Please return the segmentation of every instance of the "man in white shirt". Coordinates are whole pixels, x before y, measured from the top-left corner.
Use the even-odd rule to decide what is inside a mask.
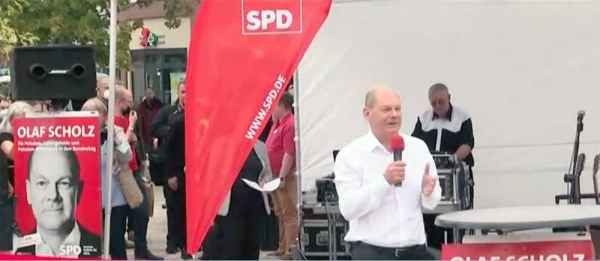
[[[395,91],[386,87],[376,87],[367,93],[363,115],[370,125],[369,133],[355,140],[341,150],[336,158],[335,169],[335,181],[338,194],[340,211],[344,218],[350,222],[350,227],[345,240],[351,244],[351,253],[354,260],[431,260],[435,258],[426,249],[426,238],[423,221],[422,208],[434,209],[441,199],[441,188],[437,181],[438,176],[433,159],[425,143],[417,138],[401,134],[405,142],[405,148],[402,154],[402,161],[393,161],[393,154],[390,148],[391,139],[399,133],[402,120],[400,97]]]

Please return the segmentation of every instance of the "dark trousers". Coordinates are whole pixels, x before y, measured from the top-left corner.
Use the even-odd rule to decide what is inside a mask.
[[[128,218],[128,227],[134,231],[134,241],[135,245],[134,252],[136,256],[146,253],[148,251],[147,236],[148,227],[149,219],[149,208],[145,185],[140,172],[136,171],[133,174],[143,195],[143,201],[141,205],[134,209],[132,209]]]
[[[211,228],[203,246],[203,253],[202,260],[259,260],[260,252],[260,245],[262,229],[266,217],[266,213],[262,196],[258,191],[254,191],[244,199],[240,199],[232,197],[230,202],[229,211],[227,216],[217,216],[215,222]]]
[[[425,231],[427,236],[427,244],[429,247],[441,250],[442,245],[446,243],[461,243],[459,242],[454,242],[454,230],[445,228],[439,227],[435,225],[435,219],[439,214],[424,214],[423,217],[425,227]],[[470,206],[472,210],[474,199],[474,188],[470,186],[471,202]],[[460,241],[466,232],[465,230],[458,230]]]
[[[131,211],[130,207],[126,205],[115,207],[111,208],[110,233],[109,253],[112,260],[127,260],[126,243],[124,237],[125,232],[126,234],[126,224],[128,216]]]
[[[6,195],[6,191],[0,191],[0,252],[9,251],[13,250],[13,234],[14,214],[15,214],[12,202]],[[0,188],[1,190],[4,188]]]
[[[424,214],[423,216],[426,235],[427,237],[427,244],[429,247],[441,250],[441,246],[446,243],[446,236],[448,239],[448,243],[452,242],[453,234],[453,229],[445,229],[441,227],[435,226],[434,222],[438,214]]]
[[[351,255],[353,260],[434,260],[435,258],[431,253],[427,251],[427,247],[424,245],[420,245],[402,248],[389,248],[379,247],[371,245],[361,242],[351,242]]]
[[[186,247],[186,210],[186,206],[185,191],[183,190],[173,191],[167,187],[171,194],[172,199],[171,203],[167,205],[167,211],[171,211],[171,219],[168,225],[171,225],[172,232],[171,236],[171,240],[175,247],[182,249]]]
[[[168,186],[167,182],[164,182],[163,189],[163,194],[165,198],[167,220],[167,231],[166,238],[167,248],[175,248],[179,247],[176,239],[173,235],[175,230],[176,222],[174,222],[173,212],[174,192]]]

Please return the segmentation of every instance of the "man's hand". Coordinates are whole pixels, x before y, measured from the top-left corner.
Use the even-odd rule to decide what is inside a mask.
[[[10,182],[8,184],[8,197],[12,197],[14,194],[14,189]]]
[[[159,139],[155,138],[153,140],[153,145],[154,149],[158,149],[158,140]]]
[[[430,165],[428,163],[425,168],[425,171],[423,176],[422,187],[423,194],[427,197],[431,195],[436,185],[437,181],[437,179],[429,174]]]
[[[405,168],[406,164],[402,161],[395,161],[389,165],[384,173],[384,176],[386,180],[390,185],[394,185],[399,183],[405,180]]]
[[[171,187],[171,190],[176,191],[178,188],[178,181],[176,176],[174,177],[172,177],[168,179],[168,184],[170,189]]]
[[[132,124],[137,123],[135,122],[139,119],[138,118],[136,111],[132,110],[131,109],[129,116],[129,123]]]
[[[280,177],[280,180],[279,189],[281,189],[285,187],[285,182],[286,178],[284,177]]]

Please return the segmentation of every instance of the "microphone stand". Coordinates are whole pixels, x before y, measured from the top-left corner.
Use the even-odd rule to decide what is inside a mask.
[[[579,154],[580,140],[580,136],[583,130],[584,125],[583,124],[583,117],[578,117],[577,122],[576,133],[573,151],[572,161],[571,166],[570,173],[565,175],[565,182],[570,183],[569,204],[580,204],[581,200],[579,196],[580,194],[580,181],[576,174],[576,167],[577,158]]]

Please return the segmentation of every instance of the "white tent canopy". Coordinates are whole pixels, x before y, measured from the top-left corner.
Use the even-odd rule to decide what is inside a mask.
[[[411,134],[418,115],[428,108],[427,89],[436,82],[444,83],[450,88],[453,104],[470,112],[473,120],[476,141],[475,156],[476,207],[554,204],[554,195],[565,193],[564,174],[568,169],[573,146],[577,111],[586,110],[581,151],[588,154],[587,168],[591,169],[592,158],[600,149],[600,86],[600,2],[588,1],[490,1],[474,2],[444,1],[374,1],[337,1],[333,5],[328,19],[310,47],[299,68],[298,106],[301,153],[301,170],[304,191],[314,187],[314,179],[330,174],[333,169],[332,152],[367,132],[368,127],[361,114],[365,94],[372,85],[383,84],[394,88],[401,94],[403,106],[403,133]],[[583,173],[583,191],[591,192],[591,171]]]

